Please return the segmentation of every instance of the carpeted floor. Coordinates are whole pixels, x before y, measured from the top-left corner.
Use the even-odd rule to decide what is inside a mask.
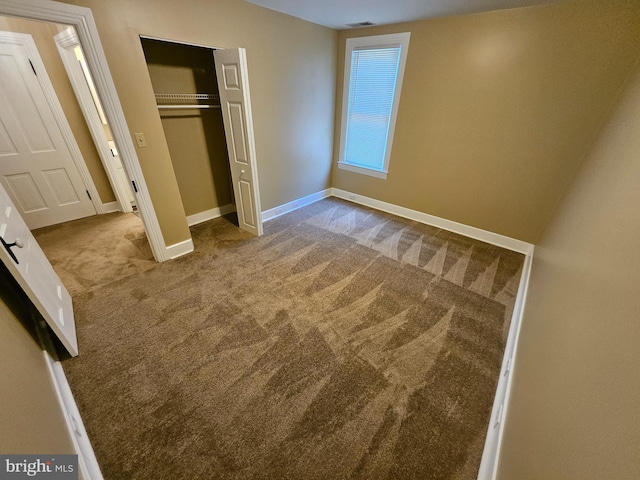
[[[134,214],[113,213],[104,215],[94,216],[66,223],[38,229],[32,232],[67,289],[74,298],[94,288],[109,284],[131,275],[139,273],[156,265],[150,246],[147,240],[142,221]]]
[[[54,266],[65,274],[79,272],[74,293],[80,357],[62,362],[106,479],[285,479],[289,480],[378,479],[476,479],[523,258],[518,254],[441,230],[329,198],[266,223],[264,237],[250,237],[224,217],[192,228],[196,252],[165,264],[152,264],[137,235],[133,246],[121,249],[135,259],[100,261],[99,249],[92,246],[85,259],[73,252],[55,254]],[[86,231],[109,224],[89,219]],[[45,252],[57,248],[44,241]],[[82,220],[71,227],[84,229]]]

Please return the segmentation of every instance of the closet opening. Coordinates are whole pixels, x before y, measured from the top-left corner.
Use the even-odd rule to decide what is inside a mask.
[[[257,170],[246,63],[246,52],[242,49],[217,50],[211,47],[199,46],[146,37],[140,37],[160,117],[189,226],[194,225],[236,211],[239,227],[258,235],[263,234],[258,189]]]

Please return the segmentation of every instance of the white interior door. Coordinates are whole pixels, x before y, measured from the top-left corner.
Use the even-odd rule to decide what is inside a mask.
[[[121,211],[126,212],[132,212],[135,199],[129,180],[123,168],[121,160],[117,155],[114,142],[107,138],[113,138],[102,105],[98,95],[75,29],[70,27],[54,36],[57,47],[90,132]]]
[[[121,160],[117,152],[117,149],[114,141],[108,141],[107,144],[112,155],[112,161],[115,168],[116,176],[116,183],[118,184],[121,191],[124,196],[124,200],[125,206],[129,206],[128,210],[123,209],[123,212],[134,210],[130,207],[135,204],[135,198],[129,180],[125,171]]]
[[[0,247],[0,258],[28,296],[56,335],[72,356],[78,355],[78,348],[71,297],[63,285],[3,187],[0,184],[0,236],[2,243]]]
[[[27,225],[32,229],[97,214],[55,118],[25,47],[18,42],[14,43],[3,36],[0,39],[0,180]],[[46,71],[38,74],[46,76]]]
[[[263,232],[254,139],[247,68],[246,51],[241,49],[235,49],[215,50],[213,53],[218,84],[232,180],[238,218],[240,228],[260,236]]]

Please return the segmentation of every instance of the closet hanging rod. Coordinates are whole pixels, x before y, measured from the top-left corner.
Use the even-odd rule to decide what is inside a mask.
[[[220,105],[157,105],[158,109],[217,109],[221,108]]]

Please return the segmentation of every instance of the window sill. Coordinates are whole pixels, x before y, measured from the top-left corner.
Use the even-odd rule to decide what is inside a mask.
[[[388,173],[385,171],[381,171],[353,165],[342,162],[338,162],[338,167],[341,169],[361,174],[367,175],[386,180]]]

